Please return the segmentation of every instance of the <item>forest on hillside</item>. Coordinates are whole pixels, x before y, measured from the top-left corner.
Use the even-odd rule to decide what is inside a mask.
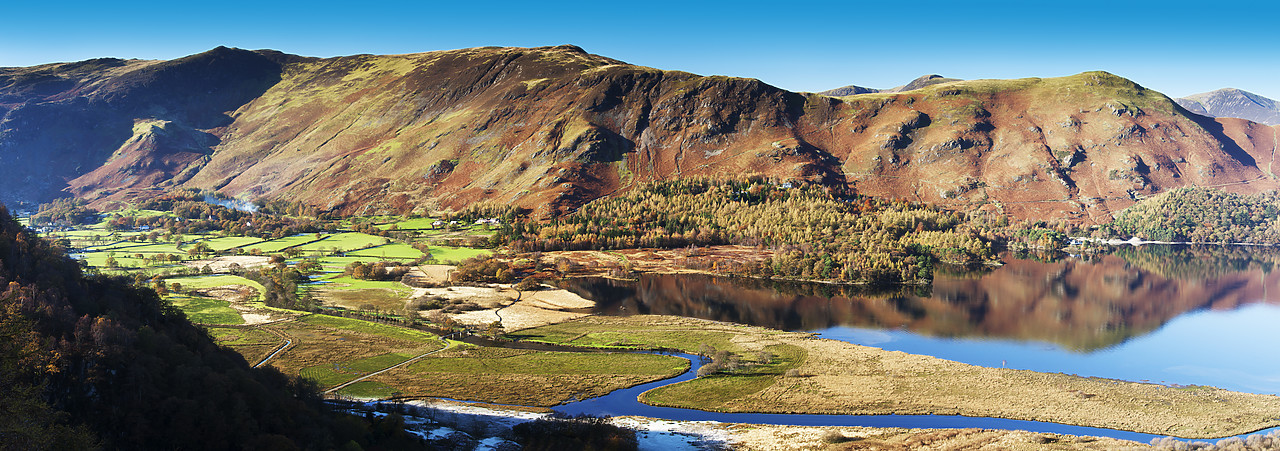
[[[398,449],[421,444],[390,419],[367,419],[330,412],[313,383],[266,368],[252,370],[239,354],[216,345],[209,335],[149,288],[136,286],[125,278],[83,275],[80,266],[60,249],[21,226],[0,205],[0,339],[0,449],[261,449],[320,449],[380,447]]]
[[[565,250],[649,248],[675,248],[731,244],[771,249],[773,257],[765,262],[725,262],[715,268],[717,272],[756,276],[827,280],[866,284],[920,284],[931,279],[933,263],[979,264],[993,258],[992,243],[965,227],[966,215],[920,203],[843,194],[818,185],[779,183],[757,178],[735,181],[688,179],[648,183],[635,191],[593,201],[576,212],[547,222],[521,221],[503,229],[511,249],[518,252]]]
[[[1143,201],[1121,212],[1112,223],[1103,228],[1108,235],[1124,237],[1135,236],[1148,240],[1180,242],[1217,243],[1242,243],[1280,244],[1280,193],[1268,192],[1252,196],[1233,193],[1211,188],[1178,188]]]

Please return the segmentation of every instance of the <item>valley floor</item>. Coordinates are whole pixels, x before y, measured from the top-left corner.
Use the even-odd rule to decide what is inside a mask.
[[[806,334],[674,316],[599,317],[589,313],[594,303],[564,289],[515,290],[511,285],[415,288],[396,281],[368,282],[341,275],[342,267],[358,260],[413,259],[423,255],[417,250],[354,233],[336,233],[233,245],[302,250],[318,256],[325,272],[323,283],[304,288],[326,306],[343,308],[345,317],[289,311],[263,305],[261,284],[218,271],[264,264],[266,257],[244,256],[188,262],[215,274],[164,280],[186,293],[169,298],[194,321],[204,323],[219,342],[240,352],[250,364],[261,363],[313,380],[336,395],[365,399],[445,397],[490,403],[548,407],[678,375],[689,369],[688,362],[678,357],[633,353],[638,349],[674,349],[689,353],[726,353],[737,367],[648,391],[640,399],[650,404],[712,411],[873,415],[900,414],[964,415],[1053,422],[1195,438],[1223,437],[1280,426],[1280,397],[1232,392],[1209,387],[1180,387],[977,366],[823,339]],[[1012,431],[833,428],[685,423],[627,417],[616,420],[672,441],[672,434],[701,436],[701,445],[724,443],[747,449],[914,449],[918,448],[1109,449],[1144,446],[1133,442]],[[748,247],[728,246],[694,251],[689,250],[549,253],[544,259],[568,258],[587,268],[626,266],[641,272],[683,271],[689,258],[760,259],[764,251]],[[412,302],[429,297],[447,306],[475,305],[462,310],[432,313],[476,331],[502,332],[517,340],[580,348],[584,351],[513,349],[464,343],[396,325],[394,315],[430,316],[409,308]],[[140,258],[144,245],[122,241],[100,246],[119,255],[141,275],[163,271]],[[420,265],[412,274],[435,285],[449,282],[451,265]],[[432,254],[476,256],[480,250],[433,246]],[[324,254],[336,248],[315,247],[317,242],[331,242],[346,255]]]

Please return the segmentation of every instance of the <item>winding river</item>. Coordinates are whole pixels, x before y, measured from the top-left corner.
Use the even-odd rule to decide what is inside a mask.
[[[826,415],[802,414],[726,413],[647,405],[637,400],[641,393],[655,388],[694,379],[703,362],[698,356],[687,354],[672,354],[691,361],[690,369],[679,376],[612,392],[605,396],[567,403],[553,408],[557,412],[569,415],[585,414],[599,416],[636,416],[679,421],[711,421],[732,423],[807,426],[840,426],[916,428],[974,428],[1016,430],[1084,436],[1101,436],[1147,443],[1166,436],[1111,429],[1078,426],[1046,422],[1015,420],[996,418],[935,415]],[[1259,433],[1268,433],[1280,428],[1272,428]],[[1199,441],[1215,441],[1230,438],[1225,438]],[[1243,434],[1236,437],[1243,438],[1250,434]]]
[[[1170,384],[1207,385],[1254,393],[1280,394],[1280,360],[1272,357],[1280,332],[1280,271],[1271,271],[1280,258],[1253,248],[1151,246],[1100,256],[1047,259],[1006,257],[1004,266],[984,273],[939,272],[931,288],[915,288],[876,292],[836,286],[695,275],[646,274],[631,282],[606,279],[577,279],[566,282],[566,287],[597,302],[596,313],[605,315],[660,314],[686,316],[797,331],[811,331],[825,338],[992,367],[1006,367]],[[734,414],[649,406],[636,401],[640,392],[693,378],[700,361],[695,356],[681,355],[694,363],[689,372],[675,378],[620,390],[603,397],[565,404],[554,410],[570,414],[635,415],[674,420],[807,425],[937,428],[988,428],[1109,437],[1146,442],[1163,436],[1041,422],[958,416],[886,416]]]

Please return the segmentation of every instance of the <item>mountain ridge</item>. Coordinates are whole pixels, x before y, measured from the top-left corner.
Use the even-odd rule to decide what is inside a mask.
[[[1192,112],[1211,117],[1227,117],[1240,118],[1272,126],[1280,125],[1280,104],[1274,100],[1236,88],[1225,88],[1175,99],[1182,106]]]
[[[850,85],[825,91],[819,92],[819,94],[835,97],[842,97],[852,95],[875,93],[896,93],[914,90],[940,83],[944,83],[964,80],[944,77],[936,74],[931,74],[919,77],[906,84],[892,88],[884,89],[869,88],[856,85]]]
[[[1275,139],[1262,125],[1231,119],[1207,120],[1189,113],[1166,96],[1102,71],[1048,79],[961,81],[926,75],[914,90],[840,97],[790,92],[754,79],[698,75],[631,65],[570,46],[532,48],[491,47],[406,54],[310,58],[266,50],[217,49],[172,61],[101,60],[0,70],[0,174],[0,201],[45,201],[63,190],[104,207],[179,187],[212,189],[243,198],[288,198],[344,214],[422,211],[488,201],[530,208],[539,216],[563,214],[589,201],[649,181],[686,177],[732,178],[752,174],[813,183],[880,196],[905,197],[956,208],[1096,224],[1142,197],[1183,185],[1220,185],[1243,193],[1275,188],[1267,172]]]

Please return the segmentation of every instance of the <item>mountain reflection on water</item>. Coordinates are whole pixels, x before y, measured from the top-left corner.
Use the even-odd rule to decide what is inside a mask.
[[[904,329],[920,336],[1046,342],[1081,353],[1107,348],[1156,330],[1180,315],[1204,309],[1228,311],[1253,303],[1280,304],[1268,295],[1269,288],[1280,286],[1280,275],[1270,271],[1280,254],[1264,248],[1147,246],[1124,248],[1107,255],[1062,258],[1058,260],[1006,257],[1004,266],[982,273],[937,271],[932,287],[906,287],[878,292],[859,287],[685,274],[642,274],[637,282],[599,278],[569,279],[564,286],[597,302],[596,312],[608,315],[647,314],[676,315],[754,325],[786,330],[819,331],[837,327],[877,329]]]

